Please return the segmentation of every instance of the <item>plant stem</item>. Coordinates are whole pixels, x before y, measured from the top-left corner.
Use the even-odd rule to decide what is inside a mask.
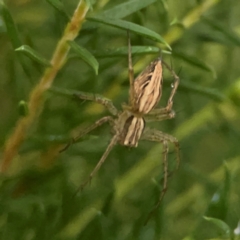
[[[13,159],[18,153],[20,147],[26,136],[28,130],[36,119],[40,114],[43,108],[44,101],[43,96],[44,92],[50,88],[54,80],[56,75],[63,65],[65,63],[66,57],[70,49],[68,42],[73,40],[76,38],[84,20],[89,8],[84,0],[80,0],[71,20],[67,25],[65,29],[62,37],[59,41],[51,59],[51,65],[53,66],[47,68],[44,73],[38,84],[34,88],[30,94],[28,106],[29,108],[29,114],[26,116],[19,119],[13,132],[6,141],[3,156],[0,167],[0,172],[6,172],[8,169]]]

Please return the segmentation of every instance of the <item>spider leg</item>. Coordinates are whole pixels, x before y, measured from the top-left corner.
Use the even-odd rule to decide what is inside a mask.
[[[162,142],[167,141],[167,143],[171,143],[175,145],[174,146],[176,154],[176,169],[180,168],[179,167],[180,161],[180,148],[178,140],[173,136],[163,132],[156,129],[152,129],[146,128],[143,133],[141,140],[145,140],[157,142]]]
[[[127,31],[128,39],[128,71],[130,86],[129,99],[130,97],[129,102],[131,106],[133,106],[134,100],[135,91],[134,90],[134,70],[132,65],[132,61],[131,46],[130,36],[129,31]]]
[[[77,91],[74,95],[74,97],[84,100],[86,100],[93,101],[102,105],[107,108],[110,113],[115,116],[117,115],[118,111],[114,105],[113,104],[111,100],[106,98],[103,96],[102,95],[89,93]]]
[[[112,139],[111,140],[111,141],[108,146],[101,158],[93,170],[88,177],[80,186],[77,191],[82,190],[83,190],[86,185],[91,182],[91,180],[93,177],[98,171],[102,165],[105,161],[107,157],[112,149],[116,144],[117,143],[118,135],[116,135],[118,134],[114,135]]]
[[[163,65],[169,70],[171,74],[174,78],[175,81],[172,86],[172,90],[169,97],[167,105],[165,108],[168,112],[169,111],[172,109],[173,102],[173,98],[177,90],[179,83],[180,79],[179,78],[169,65],[163,61],[162,60]]]
[[[162,119],[161,115],[168,115],[169,113],[169,117],[163,119],[169,119],[174,117],[175,115],[172,109],[173,103],[173,98],[176,93],[179,83],[180,79],[179,78],[173,70],[163,61],[162,60],[163,65],[168,69],[174,78],[175,80],[174,84],[172,86],[172,90],[169,97],[166,107],[162,108],[159,108],[153,109],[148,113],[149,117],[151,115],[158,115],[160,121]],[[158,118],[157,119],[158,121]]]
[[[164,176],[163,183],[163,187],[158,200],[156,204],[152,210],[149,214],[145,223],[145,225],[155,212],[159,206],[167,190],[168,174],[168,162],[167,157],[169,149],[168,147],[169,143],[169,142],[174,144],[177,157],[177,168],[179,167],[180,157],[179,143],[177,139],[174,137],[170,135],[154,129],[146,129],[143,134],[141,138],[143,140],[147,140],[151,141],[160,142],[163,144],[163,168]]]
[[[159,198],[156,204],[153,208],[149,213],[147,219],[145,221],[144,225],[146,225],[149,220],[158,208],[167,190],[168,174],[168,163],[167,158],[168,150],[168,145],[167,141],[163,141],[162,144],[163,142],[163,170],[164,176],[163,183],[163,187],[160,194]]]
[[[161,108],[157,109],[153,109],[150,114],[145,115],[144,118],[147,121],[145,122],[161,121],[174,118],[175,116],[175,112],[172,110],[169,112],[165,110],[167,109],[163,108],[159,109]]]
[[[93,124],[82,131],[80,133],[77,137],[72,138],[72,140],[61,150],[59,151],[62,152],[68,149],[71,144],[72,146],[72,144],[77,142],[79,139],[93,130],[107,122],[111,122],[110,123],[114,121],[112,117],[110,116],[106,116],[98,120]]]
[[[174,84],[171,86],[173,86],[167,104],[167,106],[163,108],[159,108],[153,109],[147,114],[146,119],[150,119],[147,121],[161,121],[166,119],[170,119],[175,117],[175,113],[172,109],[173,103],[173,98],[176,93],[179,83],[180,79],[179,78],[173,70],[163,61],[162,62],[167,68],[171,73],[175,80]]]

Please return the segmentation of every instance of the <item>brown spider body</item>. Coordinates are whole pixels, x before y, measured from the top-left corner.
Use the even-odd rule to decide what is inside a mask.
[[[159,101],[161,97],[162,93],[162,85],[163,81],[162,76],[162,62],[160,58],[159,58],[149,64],[144,71],[142,71],[134,81],[133,84],[133,93],[130,98],[130,106],[123,105],[123,111],[116,120],[114,128],[115,132],[119,137],[118,142],[122,145],[130,147],[137,147],[145,126],[144,115],[151,111],[155,107]]]

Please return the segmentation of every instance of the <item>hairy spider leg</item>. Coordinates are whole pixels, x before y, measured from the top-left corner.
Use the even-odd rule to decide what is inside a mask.
[[[105,123],[107,122],[111,122],[110,123],[114,121],[112,117],[110,116],[106,116],[98,120],[93,124],[88,127],[79,133],[79,135],[71,139],[71,140],[64,148],[59,151],[62,152],[68,149],[72,144],[76,143],[79,139],[93,130],[99,127]]]
[[[180,150],[179,141],[173,136],[169,134],[163,132],[156,129],[154,129],[146,128],[144,131],[142,136],[140,140],[147,140],[157,142],[161,142],[166,141],[169,143],[175,144],[174,145],[174,146],[176,154],[176,162],[177,164],[176,169],[178,169],[180,162]]]
[[[112,149],[116,144],[118,139],[118,135],[116,133],[112,138],[107,148],[99,161],[93,170],[88,177],[81,185],[78,190],[83,190],[86,185],[91,182],[91,180],[93,177],[98,171],[102,165],[105,161],[107,157]]]
[[[83,188],[90,182],[92,178],[96,173],[104,162],[108,155],[111,150],[116,143],[118,138],[117,133],[112,139],[105,152],[104,153],[96,166],[90,174],[86,181],[82,183],[78,189],[77,188],[76,194],[79,190],[83,190]],[[98,120],[93,124],[80,133],[77,137],[73,138],[73,143],[77,142],[78,140],[79,139],[93,130],[105,123],[108,122],[113,124],[114,121],[112,117],[110,116],[106,116]],[[69,144],[66,146],[69,147]],[[64,151],[66,148],[65,146],[65,148]]]
[[[110,116],[105,116],[98,120],[93,124],[82,131],[80,133],[77,137],[74,138],[74,142],[76,142],[82,137],[95,129],[99,127],[105,123],[107,122],[112,123],[114,122],[113,118]]]
[[[175,112],[176,111],[172,110],[169,112],[165,110],[167,109],[163,108],[158,108],[160,109],[154,109],[148,114],[144,116],[144,120],[145,118],[146,122],[161,121],[171,119],[175,117]]]
[[[155,212],[159,206],[167,190],[168,176],[168,162],[167,157],[169,149],[168,144],[169,146],[169,142],[174,144],[177,158],[177,166],[176,168],[177,170],[180,162],[180,155],[179,144],[178,140],[174,137],[168,134],[167,134],[155,129],[146,129],[143,134],[141,140],[145,140],[157,142],[161,142],[163,145],[163,174],[164,172],[163,188],[159,196],[159,198],[156,204],[152,210],[149,214],[146,220],[145,225],[148,221]]]
[[[118,114],[118,110],[117,109],[113,104],[111,100],[99,94],[94,94],[85,92],[77,91],[73,96],[76,98],[83,100],[87,100],[95,102],[100,104],[107,108],[110,113],[115,116]],[[108,121],[113,123],[113,119],[109,116],[107,116],[102,118],[97,121],[92,125],[80,133],[79,136],[76,137],[72,139],[71,140],[64,148],[59,151],[60,153],[68,149],[70,146],[71,145],[76,142],[83,136],[94,129],[100,126],[104,123]]]
[[[79,98],[79,99],[92,101],[100,104],[107,108],[110,113],[115,116],[118,114],[118,110],[117,109],[113,104],[111,100],[99,94],[95,94],[83,92],[77,92],[74,96],[75,98]]]
[[[171,68],[168,64],[163,61],[162,60],[163,65],[169,70],[171,74],[174,78],[174,82],[172,86],[173,86],[168,100],[167,105],[165,108],[167,112],[171,111],[173,103],[173,98],[177,90],[180,80],[178,76],[176,74]]]
[[[133,106],[135,97],[134,84],[134,70],[132,64],[132,59],[131,44],[130,35],[129,31],[127,31],[128,41],[128,68],[129,82],[130,86],[129,95],[129,103],[132,107]]]

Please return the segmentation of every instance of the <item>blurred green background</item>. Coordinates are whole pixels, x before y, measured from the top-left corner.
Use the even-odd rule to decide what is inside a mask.
[[[13,161],[7,175],[2,176],[0,188],[0,238],[5,240],[22,239],[142,239],[238,239],[240,214],[239,168],[240,114],[240,17],[240,0],[195,0],[190,1],[160,0],[151,1],[135,0],[129,6],[117,11],[125,20],[145,27],[161,35],[172,48],[172,55],[163,54],[164,60],[173,66],[174,71],[179,74],[181,80],[179,88],[174,100],[175,119],[148,124],[153,127],[177,137],[181,147],[181,166],[169,179],[167,192],[158,210],[145,227],[143,224],[149,212],[157,201],[162,185],[162,147],[160,143],[140,142],[138,148],[130,149],[120,146],[115,146],[103,166],[86,189],[74,196],[77,189],[97,163],[111,139],[111,128],[107,124],[86,136],[60,155],[57,151],[82,129],[109,113],[100,105],[74,99],[71,94],[64,94],[64,90],[83,91],[102,95],[112,100],[116,107],[121,109],[121,104],[128,101],[128,63],[126,54],[119,54],[118,48],[127,47],[127,35],[125,30],[92,21],[86,20],[75,42],[89,51],[97,60],[99,64],[98,74],[73,51],[69,55],[68,60],[57,75],[53,85],[59,89],[46,92],[43,112],[30,129],[17,157]],[[1,157],[4,151],[4,145],[24,111],[20,101],[28,101],[30,92],[42,76],[45,67],[20,52],[16,53],[12,44],[12,36],[6,27],[6,11],[10,13],[17,27],[21,43],[29,46],[46,59],[50,59],[68,21],[78,3],[78,0],[59,1],[7,0],[4,7],[1,0],[0,37],[0,110],[0,131]],[[94,3],[87,17],[105,16],[126,2],[99,0]],[[152,51],[147,47],[145,53],[137,52],[133,54],[135,76],[152,60],[159,56],[158,50]],[[132,46],[144,46],[161,47],[166,50],[165,46],[139,34],[131,33]],[[173,79],[165,69],[164,76],[163,96],[158,106],[165,106]],[[176,157],[172,146],[168,157],[170,170],[174,170]]]

